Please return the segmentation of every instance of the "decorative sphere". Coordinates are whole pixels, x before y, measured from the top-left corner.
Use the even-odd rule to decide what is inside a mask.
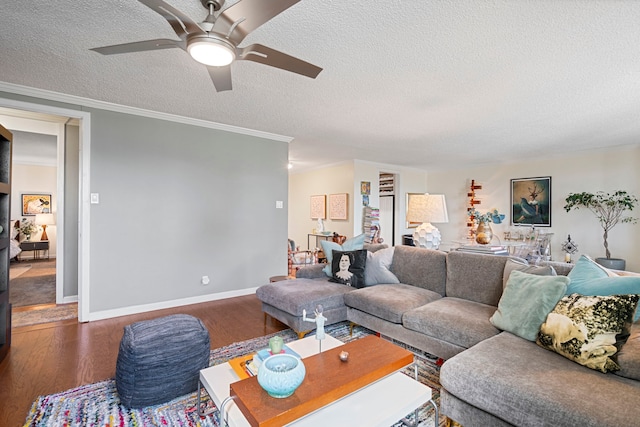
[[[263,389],[271,396],[277,398],[283,398],[291,396],[300,385],[305,377],[306,371],[303,361],[290,354],[276,354],[265,359],[262,363],[258,371],[258,382]]]

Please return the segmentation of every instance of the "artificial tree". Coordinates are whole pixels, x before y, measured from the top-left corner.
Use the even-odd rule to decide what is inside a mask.
[[[632,211],[638,203],[638,198],[624,191],[617,191],[611,194],[600,191],[594,194],[586,192],[578,193],[570,193],[565,200],[566,204],[563,208],[568,212],[573,209],[586,208],[593,212],[597,218],[604,231],[603,236],[605,251],[607,260],[612,260],[608,245],[608,233],[613,227],[619,223],[636,223],[638,219],[623,215],[625,211]]]

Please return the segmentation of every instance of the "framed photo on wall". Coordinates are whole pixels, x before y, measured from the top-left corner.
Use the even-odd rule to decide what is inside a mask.
[[[535,178],[527,178],[511,179],[511,225],[530,225],[546,227],[551,227],[551,177],[537,177]]]
[[[52,213],[51,200],[51,194],[38,194],[30,193],[32,194],[25,193],[27,194],[22,194],[22,215],[27,216],[45,213]]]
[[[348,220],[348,193],[341,193],[339,194],[333,194],[329,195],[329,218],[333,220]]]
[[[310,211],[311,219],[326,219],[326,195],[312,195],[310,198]]]

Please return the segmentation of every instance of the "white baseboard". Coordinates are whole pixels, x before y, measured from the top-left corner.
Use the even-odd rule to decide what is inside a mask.
[[[63,298],[61,302],[57,303],[60,304],[74,303],[78,302],[78,296],[76,295],[72,296],[68,296]]]
[[[118,309],[90,312],[88,317],[88,321],[102,320],[122,316],[142,313],[152,311],[200,303],[254,294],[257,287],[239,290],[224,292],[193,297],[156,303],[141,305],[119,308]]]

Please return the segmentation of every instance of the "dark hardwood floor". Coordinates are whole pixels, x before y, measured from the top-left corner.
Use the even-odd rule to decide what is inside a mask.
[[[265,324],[260,302],[254,295],[228,299],[80,324],[75,320],[71,320],[13,329],[11,348],[7,357],[0,365],[0,427],[22,426],[32,403],[38,396],[62,391],[82,385],[114,377],[117,354],[124,326],[134,322],[177,313],[190,314],[202,320],[209,330],[212,349],[222,346],[286,329],[285,325],[269,317]]]

